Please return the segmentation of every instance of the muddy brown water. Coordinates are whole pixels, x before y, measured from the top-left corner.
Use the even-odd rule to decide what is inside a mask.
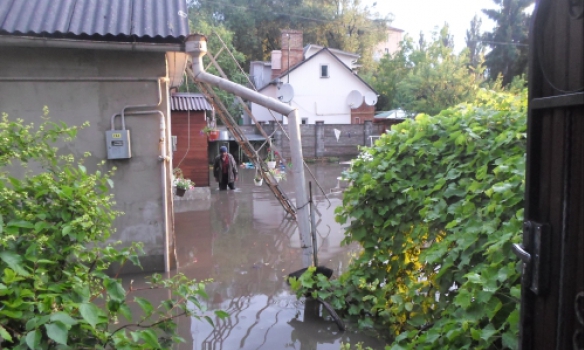
[[[180,335],[187,341],[174,348],[201,350],[261,349],[338,350],[341,343],[362,343],[375,349],[383,349],[385,343],[373,335],[358,331],[349,323],[347,331],[341,332],[323,309],[318,313],[306,311],[314,307],[310,302],[297,299],[284,280],[286,275],[301,268],[300,241],[295,221],[290,220],[267,186],[258,187],[253,184],[254,170],[241,169],[236,191],[219,191],[213,183],[209,203],[199,203],[186,209],[177,207],[175,217],[179,266],[178,271],[196,280],[213,279],[206,287],[210,298],[204,302],[215,322],[215,328],[204,321],[183,317],[178,320]],[[341,246],[344,230],[334,219],[334,209],[341,204],[341,194],[329,194],[330,204],[321,194],[315,195],[317,204],[318,262],[336,271],[333,278],[345,270],[350,261],[360,250],[357,245]],[[310,165],[326,193],[337,186],[337,178],[346,166],[328,165]],[[290,198],[294,199],[293,178],[289,175],[287,180],[281,183]],[[211,311],[221,309],[229,313],[229,318],[221,320],[214,318]],[[153,299],[169,297],[158,291],[148,291],[141,295]],[[132,278],[136,286],[143,284],[143,275],[124,277],[126,283]]]

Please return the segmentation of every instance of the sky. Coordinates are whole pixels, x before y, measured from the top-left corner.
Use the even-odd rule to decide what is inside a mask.
[[[417,41],[420,31],[424,32],[427,38],[430,38],[432,31],[437,27],[441,28],[446,21],[449,24],[451,33],[454,37],[455,48],[456,52],[462,50],[466,45],[464,40],[471,21],[476,13],[482,18],[481,32],[491,31],[495,23],[489,19],[480,11],[485,8],[497,8],[492,0],[363,0],[364,5],[371,5],[376,4],[372,12],[378,12],[383,16],[389,13],[393,13],[394,20],[392,26],[404,30]]]

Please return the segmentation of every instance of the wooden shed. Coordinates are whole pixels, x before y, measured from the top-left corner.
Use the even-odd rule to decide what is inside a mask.
[[[202,94],[194,93],[173,93],[171,96],[171,130],[173,137],[176,137],[176,143],[173,147],[173,166],[182,170],[185,178],[189,178],[195,182],[195,187],[205,187],[209,186],[208,148],[207,136],[200,131],[207,125],[206,113],[214,109]]]

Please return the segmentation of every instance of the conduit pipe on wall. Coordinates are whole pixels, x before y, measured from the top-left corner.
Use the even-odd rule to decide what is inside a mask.
[[[314,104],[315,110],[315,115],[320,116],[332,116],[347,115],[351,115],[351,113],[342,112],[338,113],[318,113],[317,104],[316,100]]]
[[[153,115],[157,113],[160,117],[160,125],[159,146],[160,154],[158,159],[162,161],[161,174],[161,186],[163,194],[163,209],[164,213],[163,217],[163,221],[165,236],[165,247],[164,251],[165,269],[166,272],[170,271],[171,266],[169,252],[171,246],[170,237],[167,226],[169,221],[168,215],[169,203],[168,205],[169,198],[166,184],[167,182],[167,164],[170,160],[166,153],[166,146],[165,142],[166,138],[166,127],[165,116],[163,112],[159,110],[146,110],[144,111],[131,111],[126,113],[126,116]],[[112,130],[114,127],[114,122],[116,117],[122,114],[115,114],[111,116]],[[125,128],[124,118],[122,118],[123,127]]]
[[[193,34],[188,37],[185,44],[185,51],[192,56],[192,66],[193,78],[197,81],[203,82],[209,84],[275,111],[289,117],[290,149],[292,161],[295,166],[291,169],[294,175],[294,179],[296,196],[297,218],[302,247],[302,259],[303,267],[311,266],[312,246],[310,235],[310,221],[305,178],[304,174],[303,161],[299,123],[298,110],[286,104],[230,81],[204,72],[203,57],[207,52],[207,41],[205,36],[198,34]]]

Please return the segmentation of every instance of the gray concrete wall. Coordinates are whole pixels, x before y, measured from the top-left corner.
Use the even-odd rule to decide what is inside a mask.
[[[62,151],[72,153],[79,158],[87,150],[93,154],[86,162],[88,171],[95,171],[99,162],[106,159],[105,131],[110,129],[110,117],[127,105],[156,104],[158,99],[156,82],[0,82],[0,112],[7,112],[11,119],[20,118],[38,125],[43,107],[48,106],[52,120],[65,122],[69,125],[79,125],[88,120],[91,126],[79,132],[77,140],[73,144],[64,146]],[[118,210],[126,213],[114,222],[117,232],[111,237],[112,241],[122,240],[127,243],[137,241],[144,242],[147,256],[143,260],[146,270],[164,270],[165,242],[167,228],[164,221],[164,194],[170,187],[170,176],[166,187],[163,191],[161,168],[163,163],[159,159],[159,116],[155,114],[144,116],[126,116],[126,126],[131,134],[132,159],[126,160],[106,161],[106,169],[116,166],[118,170],[113,178],[115,185],[114,192]],[[0,47],[0,77],[22,76],[27,77],[74,77],[87,76],[110,77],[166,77],[165,53],[144,53],[69,49]],[[167,86],[162,83],[163,101],[159,108],[165,115],[168,123]]]
[[[302,141],[303,157],[308,158],[337,157],[345,159],[354,157],[360,154],[358,150],[359,146],[369,145],[369,135],[380,135],[383,131],[383,125],[379,124],[320,124],[304,124],[300,125]],[[290,159],[289,140],[282,134],[281,143],[281,148],[284,158]],[[267,134],[271,134],[275,128],[275,124],[263,125],[263,128]],[[256,126],[245,126],[246,133],[252,133]],[[334,129],[340,130],[341,134],[338,141],[335,136]],[[286,132],[288,126],[284,125]]]

